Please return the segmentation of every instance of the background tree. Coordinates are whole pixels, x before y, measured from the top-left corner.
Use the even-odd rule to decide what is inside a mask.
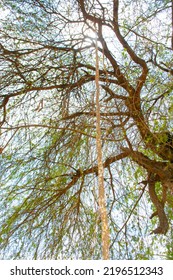
[[[72,0],[68,1],[30,0],[7,1],[2,1],[1,8],[5,16],[1,17],[0,32],[0,85],[1,135],[0,140],[1,164],[0,240],[1,258],[66,258],[101,259],[101,228],[97,186],[98,170],[96,147],[95,52],[97,40],[99,56],[100,114],[105,189],[107,198],[107,208],[109,219],[110,239],[110,254],[112,259],[152,259],[157,255],[161,258],[168,258],[169,250],[165,251],[165,243],[169,249],[171,233],[167,230],[171,225],[173,201],[172,197],[173,185],[173,157],[172,92],[173,88],[172,39],[172,1],[98,1]],[[162,243],[164,248],[156,247]]]

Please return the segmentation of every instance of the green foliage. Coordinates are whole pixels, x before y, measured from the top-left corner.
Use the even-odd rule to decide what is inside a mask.
[[[1,180],[0,209],[0,259],[101,259],[101,229],[97,189],[98,172],[96,150],[95,77],[95,41],[97,36],[100,55],[100,101],[102,145],[105,187],[111,237],[111,259],[172,259],[172,210],[173,206],[172,191],[168,190],[165,210],[170,222],[170,229],[166,236],[157,236],[149,234],[157,226],[158,216],[151,220],[149,218],[155,209],[148,192],[148,173],[158,166],[159,174],[171,174],[172,166],[168,156],[164,158],[161,153],[161,146],[167,142],[167,131],[172,132],[173,91],[172,76],[172,51],[170,47],[171,28],[170,11],[170,1],[120,1],[118,26],[114,26],[112,1],[84,1],[86,14],[76,1],[21,0],[19,1],[1,1],[0,8],[6,11],[0,27],[0,107],[1,114],[0,123],[0,176]],[[158,198],[162,199],[162,183],[158,180],[155,185]],[[93,19],[101,25],[94,25]],[[145,78],[145,66],[148,70]],[[86,21],[87,13],[90,15]]]

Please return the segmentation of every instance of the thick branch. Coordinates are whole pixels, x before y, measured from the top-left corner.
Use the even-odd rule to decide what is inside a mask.
[[[166,234],[168,230],[169,226],[168,220],[164,210],[164,203],[158,199],[155,189],[155,185],[156,181],[154,180],[153,179],[153,175],[149,180],[148,184],[149,186],[149,194],[152,201],[156,208],[158,217],[159,219],[159,225],[156,229],[152,231],[152,233],[159,234]]]
[[[157,161],[156,160],[152,160],[150,159],[142,153],[137,151],[131,151],[127,148],[123,148],[124,153],[125,152],[129,152],[130,157],[137,163],[141,166],[143,167],[150,173],[156,174],[163,180],[170,178],[171,180],[172,176],[172,168],[168,168],[166,163]]]
[[[142,73],[138,79],[137,87],[136,90],[137,94],[139,94],[143,85],[145,82],[147,76],[148,70],[147,64],[146,64],[145,60],[142,59],[138,56],[137,55],[124,38],[121,34],[119,29],[118,18],[118,12],[119,0],[114,0],[114,22],[113,20],[114,31],[118,39],[122,45],[127,51],[130,56],[134,62],[142,67]]]

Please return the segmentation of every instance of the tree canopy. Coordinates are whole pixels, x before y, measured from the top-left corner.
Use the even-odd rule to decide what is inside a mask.
[[[173,258],[172,246],[173,190],[173,6],[172,0],[120,0],[68,0],[2,0],[0,6],[0,165],[1,184],[0,189],[0,259],[101,259],[101,227],[102,223],[99,204],[98,171],[99,166],[96,149],[97,128],[96,73],[99,79],[99,104],[102,158],[106,204],[110,235],[110,259],[132,259]],[[96,55],[97,48],[100,68],[97,74]]]

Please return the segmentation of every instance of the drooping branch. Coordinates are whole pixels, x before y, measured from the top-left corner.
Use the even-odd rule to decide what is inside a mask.
[[[163,71],[167,73],[171,73],[169,74],[173,75],[173,69],[168,67],[169,66],[165,65],[166,64],[162,62],[158,63],[157,58],[157,52],[156,55],[152,49],[151,52],[151,62],[156,66]]]

